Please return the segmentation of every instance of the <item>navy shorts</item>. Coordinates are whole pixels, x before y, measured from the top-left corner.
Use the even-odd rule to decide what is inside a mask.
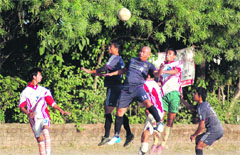
[[[121,93],[119,101],[119,106],[117,107],[121,108],[125,108],[129,106],[132,102],[133,101],[137,101],[142,102],[147,99],[148,99],[148,96],[143,86],[132,87],[128,86],[130,87],[123,87],[123,90],[122,88]]]
[[[210,145],[214,144],[212,143],[219,139],[223,136],[223,132],[212,132],[208,131],[198,136],[202,137],[200,138],[200,142],[201,141],[210,146]]]
[[[117,107],[119,102],[119,98],[121,91],[121,86],[116,86],[118,87],[108,87],[107,90],[107,95],[105,103],[107,107],[108,106]]]

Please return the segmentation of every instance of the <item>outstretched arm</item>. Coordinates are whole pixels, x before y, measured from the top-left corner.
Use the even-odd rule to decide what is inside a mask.
[[[118,70],[117,71],[105,74],[102,75],[106,77],[107,76],[111,76],[120,75],[125,73],[127,69],[125,68]]]
[[[196,112],[195,108],[184,100],[182,95],[181,97],[181,102],[192,112]]]
[[[96,70],[91,70],[84,68],[86,67],[81,67],[81,71],[82,70],[87,73],[90,74],[96,74],[97,73]]]
[[[194,134],[190,136],[190,140],[192,141],[195,140],[196,136],[200,134],[205,125],[205,122],[204,121],[200,121],[199,124],[198,128],[197,129]]]
[[[53,108],[59,111],[62,115],[67,114],[65,115],[70,115],[72,114],[63,110],[56,104],[54,104]]]

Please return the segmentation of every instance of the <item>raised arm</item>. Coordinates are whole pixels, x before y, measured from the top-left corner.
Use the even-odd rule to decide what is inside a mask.
[[[127,69],[125,68],[121,69],[110,73],[104,74],[102,75],[106,77],[107,76],[113,76],[120,75],[125,73]]]
[[[82,70],[87,73],[90,74],[96,74],[97,73],[96,70],[91,70],[84,68],[86,67],[81,67],[81,71]]]

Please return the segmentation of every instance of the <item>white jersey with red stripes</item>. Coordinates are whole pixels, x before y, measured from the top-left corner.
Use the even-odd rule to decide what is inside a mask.
[[[174,75],[163,73],[160,78],[160,82],[162,83],[162,87],[164,95],[165,95],[170,92],[175,91],[180,91],[178,92],[182,93],[181,80],[181,76],[183,65],[181,61],[175,61],[168,63],[165,60],[164,65],[163,71],[164,69],[164,71],[177,69],[178,71],[178,73]]]
[[[54,106],[55,102],[53,99],[50,91],[44,87],[37,85],[35,86],[30,83],[29,83],[27,87],[23,90],[20,96],[19,107],[23,107],[27,106],[27,110],[30,112],[34,112],[35,114],[35,118],[48,118],[50,119],[49,113],[47,108],[47,104],[51,106]]]
[[[158,112],[160,117],[162,118],[163,116],[163,109],[162,100],[163,94],[162,90],[159,86],[158,83],[153,80],[146,80],[144,84],[144,88],[148,95],[151,102],[156,108]]]

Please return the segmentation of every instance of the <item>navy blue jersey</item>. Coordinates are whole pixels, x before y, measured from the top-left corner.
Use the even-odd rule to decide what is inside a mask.
[[[102,67],[96,70],[97,73],[101,73],[103,72],[110,73],[124,68],[125,65],[121,56],[117,55],[111,55],[111,56],[106,64]],[[105,77],[104,82],[104,86],[107,87],[111,87],[120,86],[122,82],[122,75],[116,75],[118,76],[113,76]]]
[[[154,72],[156,69],[154,65],[146,61],[145,62],[140,60],[140,58],[131,58],[129,62],[127,72],[125,81],[124,85],[127,86],[140,86],[144,84],[148,74],[153,74],[153,70]]]
[[[222,131],[223,129],[222,125],[221,125],[220,121],[217,116],[215,112],[212,108],[208,102],[204,102],[202,103],[197,106],[197,110],[200,118],[200,120],[205,122],[205,127],[207,130],[208,131],[214,132],[218,131]]]

